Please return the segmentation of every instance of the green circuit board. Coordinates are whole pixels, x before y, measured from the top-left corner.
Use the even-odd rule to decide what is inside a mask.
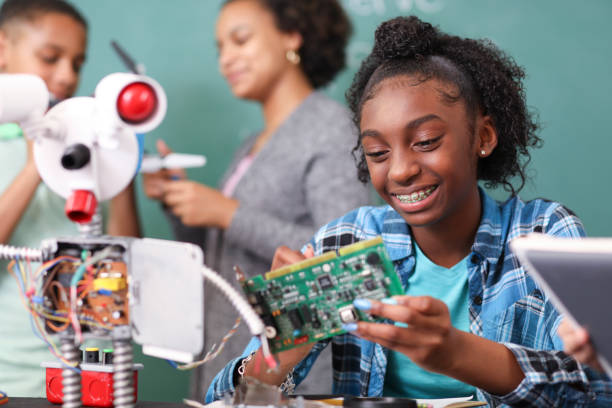
[[[290,349],[300,345],[322,340],[345,332],[341,324],[359,321],[375,321],[371,316],[356,309],[352,304],[354,298],[382,299],[390,296],[403,294],[402,286],[384,247],[381,236],[371,240],[363,241],[341,248],[338,252],[330,252],[267,273],[264,279],[261,275],[241,282],[244,291],[248,301],[266,324],[266,332],[272,352],[277,352]]]

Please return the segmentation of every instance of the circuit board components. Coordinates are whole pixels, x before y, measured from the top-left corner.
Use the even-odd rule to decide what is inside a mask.
[[[44,265],[42,271],[42,285],[41,289],[42,303],[40,307],[47,311],[45,315],[47,333],[61,332],[70,328],[83,332],[90,332],[106,337],[115,326],[129,325],[128,288],[128,269],[125,260],[125,248],[121,245],[87,245],[79,246],[68,243],[59,243],[57,257]]]
[[[363,241],[341,248],[337,253],[332,251],[267,273],[265,277],[259,276],[241,282],[244,291],[248,301],[266,324],[266,332],[272,352],[287,350],[300,345],[322,340],[345,332],[342,328],[342,324],[355,322],[359,320],[374,321],[371,316],[356,309],[352,303],[355,298],[382,299],[390,296],[403,294],[403,289],[392,263],[387,255],[381,236],[370,240]]]

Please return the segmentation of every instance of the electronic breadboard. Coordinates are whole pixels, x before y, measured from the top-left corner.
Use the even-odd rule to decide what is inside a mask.
[[[264,279],[261,275],[241,282],[248,301],[265,323],[271,351],[275,353],[293,348],[300,345],[318,341],[347,332],[342,329],[342,323],[352,323],[360,320],[367,321],[379,320],[355,308],[352,303],[355,298],[382,299],[391,296],[403,294],[403,289],[392,263],[387,255],[381,236],[374,239],[359,242],[339,249],[338,253],[333,251],[267,273]]]

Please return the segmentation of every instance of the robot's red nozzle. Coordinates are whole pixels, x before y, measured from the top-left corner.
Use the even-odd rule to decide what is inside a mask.
[[[75,190],[67,199],[65,207],[65,212],[68,218],[73,221],[79,223],[85,223],[90,222],[96,210],[97,202],[95,195],[91,191],[83,190]]]
[[[156,93],[152,86],[143,82],[133,82],[125,87],[120,93],[117,100],[117,108],[120,118],[126,122],[133,124],[138,124],[146,121],[154,114],[158,103]]]

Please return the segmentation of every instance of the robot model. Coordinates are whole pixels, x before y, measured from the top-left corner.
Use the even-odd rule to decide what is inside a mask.
[[[203,280],[207,279],[223,291],[245,320],[252,334],[260,337],[265,349],[267,345],[262,321],[240,294],[217,274],[204,266],[201,248],[190,244],[151,239],[102,236],[102,218],[98,203],[112,198],[126,187],[137,173],[142,161],[142,149],[137,135],[151,131],[160,124],[166,114],[167,100],[162,87],[149,76],[130,73],[117,73],[106,76],[97,84],[94,97],[76,97],[65,100],[48,110],[49,94],[43,81],[37,77],[23,74],[0,74],[0,123],[19,123],[27,137],[34,141],[34,160],[45,185],[66,199],[65,214],[79,226],[79,236],[44,239],[39,248],[22,248],[0,245],[0,259],[12,260],[9,268],[16,276],[39,333],[62,362],[63,407],[81,407],[81,356],[79,348],[85,338],[111,339],[113,343],[112,374],[112,404],[117,407],[133,407],[135,398],[131,340],[142,345],[144,354],[186,363],[192,362],[203,349]],[[51,334],[59,336],[59,351],[50,339]],[[33,272],[30,267],[30,262],[42,262],[41,266]]]

